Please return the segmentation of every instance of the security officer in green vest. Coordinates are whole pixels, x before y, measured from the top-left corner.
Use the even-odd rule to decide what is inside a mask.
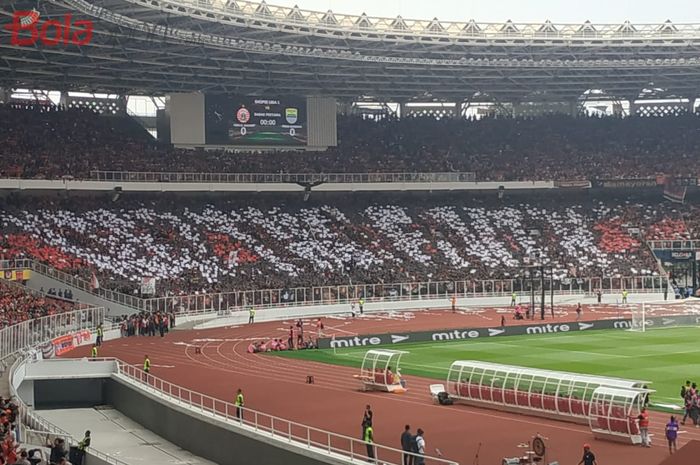
[[[375,456],[373,442],[373,431],[372,424],[370,421],[366,426],[364,436],[364,440],[366,444],[368,461],[375,462]]]
[[[365,301],[364,298],[360,298],[358,303],[359,305],[360,314],[363,314],[363,309]]]
[[[85,436],[82,441],[80,441],[77,448],[78,452],[76,463],[73,465],[82,465],[85,455],[86,449],[90,447],[91,441],[91,433],[88,429],[85,433]]]
[[[241,419],[242,410],[244,406],[244,397],[242,391],[243,390],[239,388],[237,392],[236,399],[235,398],[236,412],[236,418]]]
[[[512,292],[511,298],[511,302],[510,306],[515,306],[516,304],[517,296],[516,292]]]
[[[625,288],[622,292],[622,303],[625,304],[627,303],[628,292]]]
[[[91,357],[94,359],[96,359],[98,355],[98,350],[97,345],[93,345],[91,351]]]
[[[248,323],[250,324],[254,323],[255,313],[255,309],[254,307],[250,307],[249,310],[249,319]]]
[[[97,327],[96,338],[96,346],[100,347],[102,345],[103,337],[103,331],[102,324],[101,324]]]
[[[150,373],[151,363],[149,358],[147,354],[144,359],[143,370],[146,373]]]

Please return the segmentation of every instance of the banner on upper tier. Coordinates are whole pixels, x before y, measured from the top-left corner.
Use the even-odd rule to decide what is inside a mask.
[[[568,180],[563,181],[555,181],[554,183],[555,187],[559,188],[576,189],[588,189],[592,187],[592,183],[587,180]]]
[[[629,179],[599,179],[594,182],[594,186],[605,188],[631,188],[654,187],[658,185],[656,178],[631,178]]]
[[[27,269],[18,270],[3,270],[1,275],[3,279],[11,281],[25,281],[30,279],[31,275],[31,270]]]
[[[319,339],[318,344],[320,349],[336,348],[365,347],[422,342],[447,342],[463,340],[484,339],[501,336],[516,336],[523,335],[536,336],[545,334],[579,332],[592,330],[615,329],[627,330],[632,329],[632,319],[612,319],[608,320],[587,321],[560,323],[537,323],[538,320],[530,320],[530,324],[522,324],[515,326],[436,330],[430,331],[404,332],[351,336],[340,336]],[[646,327],[666,327],[688,325],[700,325],[700,315],[683,315],[679,316],[650,317],[645,319]]]

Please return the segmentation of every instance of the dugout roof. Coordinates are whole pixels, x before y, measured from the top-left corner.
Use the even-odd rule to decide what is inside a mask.
[[[700,95],[700,24],[590,24],[559,24],[546,21],[537,24],[460,22],[356,16],[272,6],[265,3],[229,0],[43,0],[17,0],[0,2],[0,21],[6,26],[15,10],[39,9],[42,21],[71,12],[79,19],[93,19],[96,33],[91,43],[82,47],[10,46],[9,31],[0,27],[0,86],[45,88],[117,93],[227,92],[231,93],[325,95],[351,99],[366,96],[400,101],[426,97],[459,101],[483,94],[504,102],[549,100],[574,101],[588,89],[603,89],[609,96],[633,100],[646,88],[664,88],[668,94],[693,98]]]

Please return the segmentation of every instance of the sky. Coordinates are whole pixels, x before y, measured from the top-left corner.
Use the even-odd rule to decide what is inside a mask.
[[[628,19],[634,23],[661,23],[669,19],[676,23],[700,22],[700,10],[696,1],[686,0],[587,0],[578,2],[569,0],[266,0],[269,5],[292,6],[297,5],[303,9],[323,11],[330,9],[337,13],[358,14],[366,13],[371,16],[392,17],[399,15],[407,19],[431,19],[435,17],[441,20],[466,21],[473,19],[479,22],[504,22],[509,19],[515,22],[543,22],[548,19],[555,23],[582,23],[587,20],[596,23],[621,23]]]

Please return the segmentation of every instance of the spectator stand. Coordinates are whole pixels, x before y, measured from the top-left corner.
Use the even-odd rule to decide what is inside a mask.
[[[362,391],[368,391],[375,390],[396,393],[402,393],[407,390],[401,385],[399,377],[395,376],[396,370],[400,370],[400,359],[404,355],[409,353],[405,351],[374,349],[367,351],[363,359],[361,370],[359,375],[354,375],[362,384]]]
[[[588,424],[594,393],[600,386],[633,391],[651,383],[647,381],[632,380],[528,368],[477,361],[455,361],[450,368],[447,379],[447,391],[452,399],[478,406],[584,424]]]
[[[601,386],[594,391],[591,401],[591,412],[589,420],[591,430],[596,438],[636,444],[641,444],[641,437],[637,419],[644,405],[645,398],[651,393],[656,391],[645,389],[626,389]]]

